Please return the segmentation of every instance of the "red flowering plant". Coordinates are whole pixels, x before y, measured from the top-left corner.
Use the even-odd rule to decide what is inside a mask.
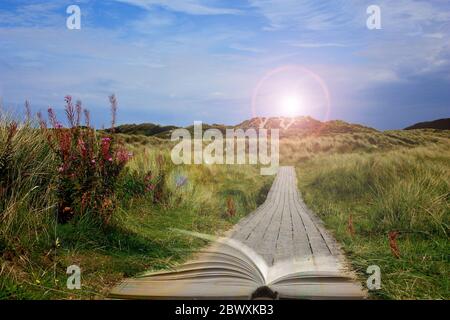
[[[80,101],[73,104],[71,96],[65,96],[65,111],[68,122],[68,128],[64,127],[58,120],[52,108],[48,108],[48,117],[52,128],[48,130],[46,121],[39,114],[41,128],[46,131],[48,140],[52,149],[56,154],[60,163],[58,168],[57,193],[58,203],[57,218],[60,223],[64,223],[76,216],[89,213],[100,219],[105,224],[109,223],[116,205],[116,189],[117,181],[131,155],[120,144],[115,141],[113,136],[100,136],[90,124],[89,112],[83,109]],[[112,127],[114,127],[118,102],[113,94],[110,99],[112,114]],[[81,126],[81,119],[84,112],[85,125]]]

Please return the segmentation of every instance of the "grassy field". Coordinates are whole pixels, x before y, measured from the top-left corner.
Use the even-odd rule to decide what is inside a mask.
[[[0,129],[0,155],[2,159],[0,189],[2,195],[0,202],[0,299],[81,299],[103,297],[112,286],[124,277],[131,276],[143,271],[168,267],[188,259],[192,252],[205,244],[202,240],[194,239],[176,233],[173,228],[217,234],[229,228],[263,201],[271,183],[271,178],[260,176],[258,168],[246,165],[232,166],[173,166],[168,158],[167,142],[152,137],[115,135],[114,139],[123,140],[126,148],[134,153],[120,177],[116,187],[120,200],[109,224],[105,226],[89,215],[81,216],[65,224],[57,224],[55,218],[55,183],[58,164],[47,143],[43,132],[26,124],[19,124],[12,138],[8,138],[11,132],[11,121],[4,119]],[[71,265],[79,265],[82,273],[82,290],[66,290],[66,268]],[[148,175],[159,178],[156,189],[149,192],[141,189]]]
[[[450,299],[449,276],[450,271],[448,230],[450,223],[450,136],[448,132],[419,131],[397,131],[366,135],[351,135],[328,136],[285,141],[283,162],[296,165],[299,185],[306,202],[324,221],[327,227],[332,231],[347,253],[362,282],[367,280],[366,270],[369,265],[379,265],[382,275],[382,288],[378,291],[372,291],[372,297],[392,299]],[[397,242],[401,257],[397,258],[391,252],[388,235],[392,230],[399,233]]]
[[[14,122],[2,115],[0,123],[0,299],[86,299],[104,296],[113,285],[123,278],[150,269],[166,268],[189,258],[190,254],[206,243],[176,233],[173,228],[217,234],[227,229],[263,202],[274,177],[262,177],[258,167],[246,165],[216,166],[212,165],[174,166],[169,158],[170,141],[138,135],[113,134],[111,138],[122,143],[133,155],[114,183],[114,199],[118,202],[107,225],[91,214],[80,215],[66,223],[57,223],[58,177],[62,171],[58,158],[47,142],[49,131],[41,130],[26,122],[15,127]],[[323,134],[282,137],[280,147],[282,164],[294,165],[297,170],[299,186],[307,203],[323,220],[343,246],[363,283],[368,276],[364,274],[368,265],[379,265],[382,272],[382,289],[372,294],[374,298],[402,299],[429,298],[450,299],[448,277],[450,272],[448,230],[450,214],[449,202],[450,136],[448,132],[427,130],[377,132],[373,130],[338,132],[330,130]],[[82,290],[66,290],[66,267],[76,264],[82,268]],[[387,234],[398,231],[399,259],[392,254]],[[103,132],[96,139],[104,143]]]

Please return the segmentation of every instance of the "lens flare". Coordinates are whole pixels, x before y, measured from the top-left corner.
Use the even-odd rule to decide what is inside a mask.
[[[327,85],[323,79],[317,74],[305,67],[300,65],[285,65],[272,70],[265,74],[258,82],[253,91],[251,102],[251,113],[253,117],[270,116],[275,116],[275,114],[271,115],[270,112],[282,114],[289,117],[303,115],[310,115],[314,110],[316,116],[319,120],[328,121],[331,109],[331,100],[329,91]],[[311,92],[304,90],[308,90],[308,86],[304,87],[297,84],[285,89],[283,84],[277,83],[277,77],[286,76],[290,83],[294,84],[300,79],[304,79],[309,86],[317,86],[315,98],[311,99]],[[280,91],[286,95],[280,97]],[[267,103],[272,101],[273,104]],[[271,100],[271,97],[276,98]]]
[[[299,114],[301,107],[301,101],[299,96],[297,95],[287,95],[282,97],[280,104],[281,106],[281,110],[283,115],[289,117],[293,117],[299,115]]]

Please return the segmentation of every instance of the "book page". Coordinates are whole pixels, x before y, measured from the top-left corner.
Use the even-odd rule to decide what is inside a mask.
[[[263,258],[252,249],[248,247],[241,242],[234,239],[213,236],[196,232],[174,229],[175,230],[180,233],[196,237],[206,240],[215,242],[213,244],[207,251],[213,253],[213,252],[220,253],[224,255],[230,255],[230,259],[237,259],[241,264],[244,263],[254,270],[259,279],[258,284],[263,285],[267,283],[267,279],[269,268]]]
[[[318,257],[310,255],[303,258],[294,258],[285,260],[277,263],[269,269],[267,278],[268,284],[274,284],[283,281],[287,281],[301,278],[324,277],[332,277],[340,274],[337,270],[342,269],[341,263],[333,256]]]

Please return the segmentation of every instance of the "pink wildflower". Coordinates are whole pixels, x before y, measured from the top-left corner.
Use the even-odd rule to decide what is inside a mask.
[[[122,148],[118,150],[116,154],[117,158],[117,160],[120,162],[118,163],[124,164],[130,160],[132,154],[126,151],[126,150]]]
[[[78,143],[79,149],[80,147],[80,152],[82,156],[82,157],[86,157],[87,155],[87,151],[84,141],[80,138],[79,137]]]
[[[113,161],[108,159],[112,158],[110,152],[111,138],[106,137],[101,139],[101,152],[104,160]]]

